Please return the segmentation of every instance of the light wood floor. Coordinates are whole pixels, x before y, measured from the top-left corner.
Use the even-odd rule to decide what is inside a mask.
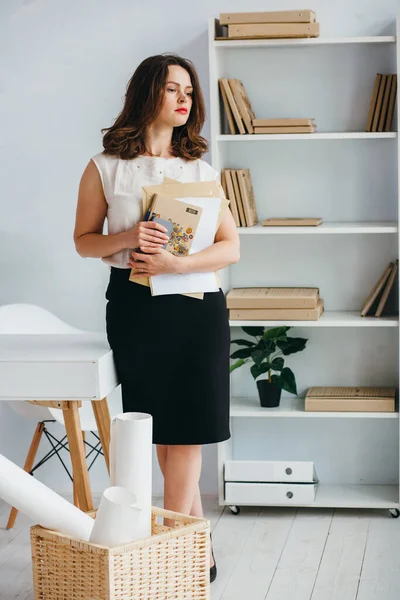
[[[240,515],[233,515],[228,509],[222,510],[214,496],[203,498],[205,516],[210,520],[213,533],[213,544],[218,570],[218,577],[211,587],[212,600],[400,600],[400,519],[393,519],[387,511],[355,511],[319,509],[275,509],[242,507]],[[0,500],[0,600],[33,600],[29,534],[30,521],[23,515],[19,514],[14,530],[4,530],[10,508]],[[153,505],[162,506],[162,499],[156,498]]]

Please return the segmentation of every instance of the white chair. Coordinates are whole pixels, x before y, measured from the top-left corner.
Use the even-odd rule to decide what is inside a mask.
[[[60,451],[64,449],[68,450],[66,434],[62,439],[57,439],[47,428],[46,424],[57,422],[64,426],[63,410],[35,405],[25,401],[15,401],[9,400],[9,404],[13,410],[22,416],[35,419],[37,423],[36,429],[25,461],[24,470],[31,474],[53,456],[57,456],[73,482],[73,478],[63,460]],[[0,334],[73,334],[81,333],[84,331],[69,325],[47,310],[35,305],[22,303],[0,306]],[[86,459],[94,453],[94,458],[88,468],[89,470],[100,453],[103,455],[99,436],[97,434],[97,426],[95,417],[92,409],[91,402],[83,402],[79,410],[82,433],[86,445],[89,449]],[[51,449],[35,466],[34,463],[43,433],[48,439]],[[18,511],[13,507],[7,525],[7,529],[11,529],[14,525]],[[91,432],[96,440],[94,446],[85,439],[85,432]],[[78,506],[77,494],[74,488],[74,504]]]

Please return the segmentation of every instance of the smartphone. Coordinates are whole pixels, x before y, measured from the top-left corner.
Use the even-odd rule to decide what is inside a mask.
[[[170,221],[168,221],[159,217],[154,216],[149,220],[160,224],[168,230],[164,233],[170,238],[171,236],[174,224]],[[166,242],[161,248],[166,249],[168,242]]]
[[[151,221],[156,222],[160,224],[168,230],[164,233],[170,238],[173,228],[174,224],[170,221],[168,221],[159,217],[154,216],[151,218],[147,220]],[[146,254],[139,248],[134,248],[135,252]],[[162,247],[165,250],[168,244],[168,240]]]

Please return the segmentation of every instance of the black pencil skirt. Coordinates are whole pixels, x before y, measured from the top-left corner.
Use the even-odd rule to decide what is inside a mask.
[[[230,331],[225,297],[221,289],[217,292],[205,293],[203,300],[176,294],[161,296],[152,296],[149,287],[129,281],[130,269],[111,268],[110,280],[106,292],[106,321],[108,342],[113,351],[116,368],[121,383],[123,412],[145,412],[153,415],[153,444],[173,445],[208,444],[221,442],[230,438],[229,408],[230,404],[229,375]]]

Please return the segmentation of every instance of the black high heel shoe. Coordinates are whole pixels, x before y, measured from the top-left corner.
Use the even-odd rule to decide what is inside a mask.
[[[210,583],[211,583],[216,580],[217,574],[217,569],[215,561],[215,559],[212,546],[212,537],[210,532],[211,548],[211,550],[214,561],[214,565],[211,567],[210,568]]]

